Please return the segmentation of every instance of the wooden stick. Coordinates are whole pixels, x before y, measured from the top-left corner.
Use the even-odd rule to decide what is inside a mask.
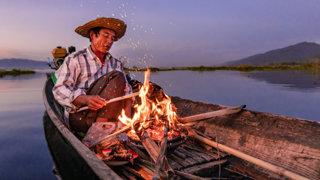
[[[185,159],[187,157],[186,154],[184,154],[180,152],[176,149],[173,153],[177,156],[183,159]]]
[[[105,106],[110,103],[126,99],[140,95],[139,94],[139,92],[135,92],[137,93],[133,93],[118,97],[111,99],[105,102],[104,106]],[[75,113],[83,111],[89,109],[89,107],[87,106],[83,106],[85,107],[82,107],[75,111],[71,111],[70,113]]]
[[[153,161],[153,162],[157,162],[157,157],[159,156],[160,152],[160,150],[158,146],[150,137],[147,132],[144,132],[142,136],[140,138],[143,145],[147,151]]]
[[[157,160],[155,166],[155,171],[153,176],[153,180],[160,180],[160,170],[163,164],[164,159],[167,147],[167,137],[168,139],[167,134],[168,134],[167,123],[165,123],[164,128],[164,133],[163,137],[161,141],[160,153],[158,157],[157,156]]]
[[[142,159],[140,158],[139,160],[140,162],[152,167],[155,165],[151,162],[147,160]]]
[[[125,170],[126,169],[121,169],[121,171],[125,177],[126,177],[130,180],[136,180],[135,176],[132,175]]]
[[[168,157],[164,156],[162,165],[160,175],[161,179],[163,176],[162,174],[165,174],[165,177],[172,177],[174,175],[174,171],[168,162],[167,158]]]
[[[160,149],[156,143],[151,139],[147,132],[144,132],[142,136],[140,138],[143,145],[147,151],[153,161],[153,162],[157,162],[157,159],[160,153]],[[170,175],[174,174],[174,172],[172,168],[170,166],[166,157],[163,158],[162,172],[163,172],[168,175]]]
[[[135,164],[142,168],[144,168],[148,170],[150,170],[150,173],[151,171],[153,175],[154,173],[154,164],[150,162],[144,163],[145,162],[141,162],[141,163],[142,164],[138,163]],[[169,174],[172,176],[168,176],[168,173],[164,174],[166,173],[162,171],[160,171],[160,178],[163,179],[167,179],[171,177],[173,177],[174,170],[170,169],[171,170],[167,172],[171,172],[172,170],[172,174]],[[164,157],[164,164],[167,160],[166,157],[165,159]]]
[[[190,173],[192,174],[200,171],[204,169],[211,169],[216,166],[220,166],[228,161],[225,159],[222,160],[214,161],[198,164],[200,165],[188,167],[183,169],[184,172]]]
[[[184,178],[191,180],[210,180],[213,178],[205,178],[191,174],[184,172],[176,170],[174,172],[178,175]]]
[[[293,172],[287,170],[281,167],[277,166],[251,156],[237,150],[218,143],[198,135],[193,130],[189,130],[189,137],[191,137],[199,141],[207,144],[211,146],[231,154],[240,158],[256,165],[262,167],[271,171],[278,174],[282,175],[291,179],[298,180],[306,180],[309,178],[304,177]]]
[[[187,123],[197,121],[203,120],[214,117],[225,115],[237,113],[241,111],[242,109],[246,107],[246,105],[242,105],[242,106],[227,108],[215,111],[204,113],[187,117],[179,118],[178,120],[182,123]]]
[[[145,153],[138,148],[133,145],[129,143],[126,145],[130,147],[129,148],[133,150],[134,152],[138,153],[139,157],[140,162],[142,160],[144,160],[149,162],[151,161],[148,161],[152,159]]]
[[[179,123],[176,125],[183,127],[189,127],[194,125],[198,123],[196,122],[192,122],[188,123]]]
[[[136,176],[140,178],[143,178],[139,172],[132,168],[126,165],[121,167],[123,167],[123,168]]]
[[[253,177],[249,177],[249,176],[239,172],[226,167],[224,167],[224,169],[233,173],[238,174],[242,176],[247,178],[254,179]]]
[[[101,139],[92,144],[91,144],[89,148],[90,148],[98,144],[107,139],[115,136],[130,129],[132,127],[128,126],[124,126],[124,127],[117,131],[112,134],[108,135],[105,137],[104,137]]]

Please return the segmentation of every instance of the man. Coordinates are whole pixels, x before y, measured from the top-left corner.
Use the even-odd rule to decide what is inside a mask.
[[[66,112],[70,112],[70,110],[74,110],[82,106],[88,106],[90,109],[84,112],[66,114],[66,122],[71,128],[77,132],[86,132],[93,122],[98,121],[107,121],[116,120],[120,113],[121,109],[125,108],[127,116],[130,116],[131,110],[131,100],[112,103],[104,107],[105,99],[110,99],[127,94],[131,93],[132,90],[125,76],[121,62],[113,57],[109,53],[114,41],[118,40],[124,36],[126,29],[126,24],[122,21],[118,19],[101,17],[96,19],[76,28],[75,32],[82,36],[90,39],[91,45],[86,49],[73,53],[66,57],[64,62],[61,67],[57,70],[55,74],[57,81],[53,89],[53,93],[56,100],[62,105],[66,107]]]

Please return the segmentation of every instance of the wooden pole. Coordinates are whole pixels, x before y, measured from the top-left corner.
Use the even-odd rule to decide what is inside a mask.
[[[189,132],[188,136],[197,140],[204,143],[221,150],[231,154],[247,161],[254,164],[269,170],[273,172],[284,176],[291,179],[298,180],[307,180],[308,178],[302,176],[287,170],[281,167],[277,166],[251,156],[237,150],[218,143],[198,135],[193,130],[189,130]]]
[[[196,121],[204,120],[210,118],[225,115],[232,114],[240,112],[242,109],[246,107],[246,105],[242,105],[242,106],[227,108],[215,111],[204,113],[187,117],[179,118],[178,121],[182,123],[188,123]]]

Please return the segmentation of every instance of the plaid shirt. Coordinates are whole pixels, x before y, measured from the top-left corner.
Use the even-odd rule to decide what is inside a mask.
[[[101,62],[99,58],[95,55],[90,46],[85,49],[71,54],[67,56],[65,60],[61,66],[55,73],[57,80],[55,85],[53,89],[53,94],[56,100],[62,105],[67,107],[67,111],[74,106],[72,103],[79,95],[85,95],[87,90],[93,82],[105,74],[114,70],[122,72],[125,75],[121,61],[114,58],[108,53],[106,56],[104,61],[105,63],[103,67]],[[125,94],[128,94],[132,92],[131,86],[130,86],[127,81],[126,85]]]

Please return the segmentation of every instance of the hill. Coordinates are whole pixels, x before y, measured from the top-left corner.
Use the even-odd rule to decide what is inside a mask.
[[[41,69],[48,68],[47,62],[43,61],[38,61],[26,59],[17,59],[14,58],[10,59],[0,59],[0,69]]]
[[[270,51],[269,51],[265,53],[255,55],[245,58],[238,60],[227,62],[226,65],[237,65],[241,64],[258,65],[277,64],[288,63],[297,63],[310,62],[314,59],[316,58],[320,59],[320,45],[316,43],[307,42],[303,42],[294,45],[283,48]]]

